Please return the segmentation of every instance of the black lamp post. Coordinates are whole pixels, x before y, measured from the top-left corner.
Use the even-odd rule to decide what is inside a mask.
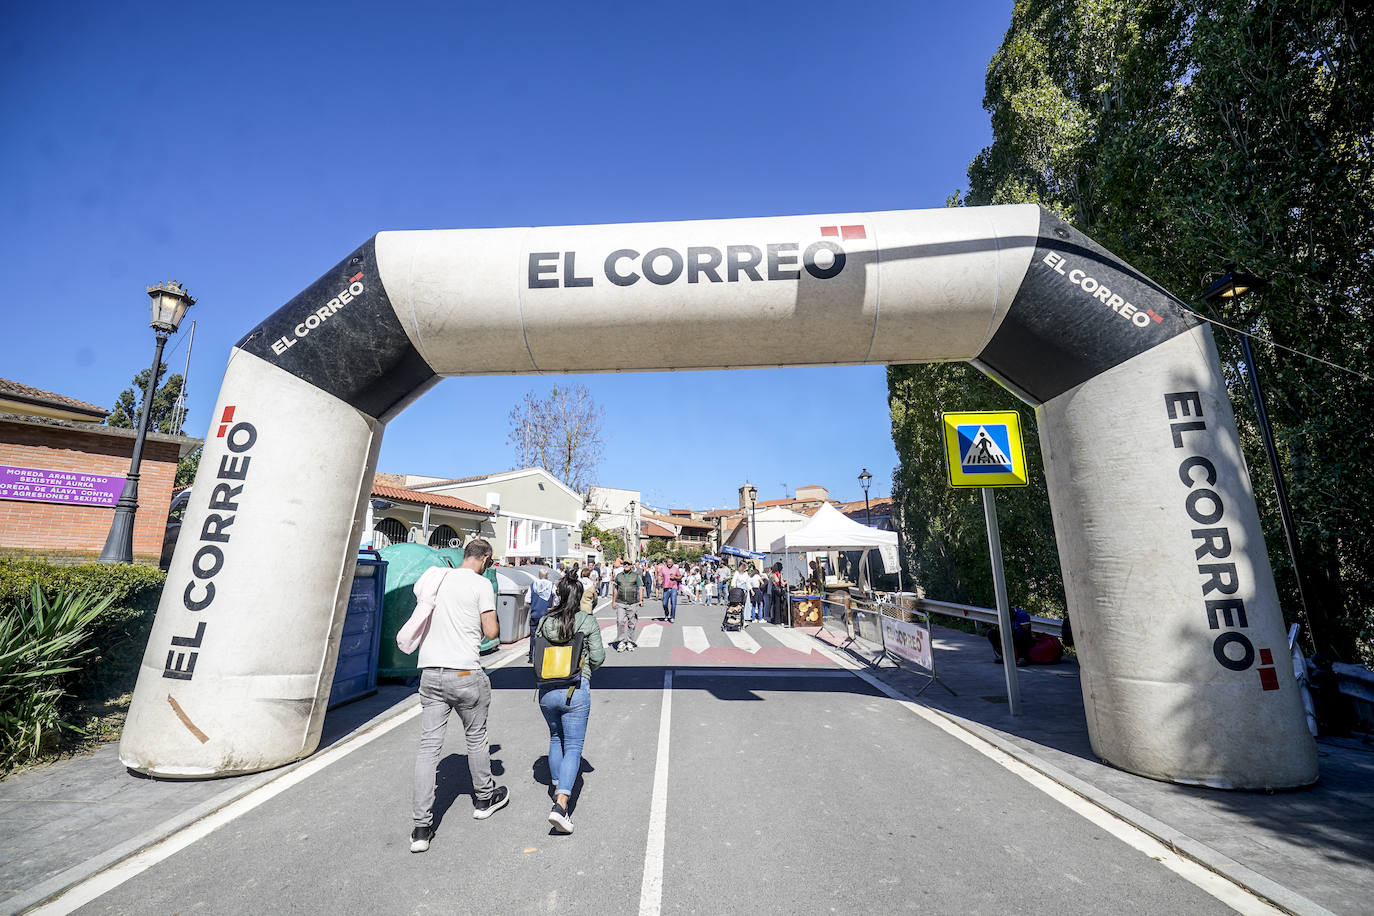
[[[869,490],[871,483],[872,476],[864,467],[858,478],[864,493],[865,503],[865,525],[871,527],[869,507]]]
[[[1285,480],[1275,445],[1263,393],[1254,358],[1249,334],[1240,333],[1240,340],[1246,372],[1255,406],[1259,430],[1274,480],[1282,527],[1293,565],[1300,603],[1311,639],[1316,637],[1311,630],[1301,568],[1299,545],[1289,503]],[[1203,301],[1227,300],[1234,301],[1253,290],[1262,289],[1268,283],[1247,273],[1237,270],[1235,264],[1227,264],[1222,275],[1215,280],[1202,295]]]
[[[750,505],[750,548],[751,552],[757,552],[756,545],[756,506],[757,488],[749,484],[744,491]]]
[[[163,349],[169,336],[175,333],[187,310],[196,301],[177,281],[169,281],[146,289],[151,299],[151,327],[155,330],[156,343],[155,354],[145,391],[136,429],[136,437],[129,470],[99,562],[106,563],[133,563],[133,533],[137,507],[139,471]]]

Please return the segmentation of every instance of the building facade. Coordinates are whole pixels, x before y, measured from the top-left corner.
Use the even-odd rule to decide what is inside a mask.
[[[128,472],[137,432],[101,425],[107,412],[104,408],[0,378],[0,555],[20,556],[70,564],[96,561],[102,551],[114,517],[114,507]],[[147,433],[141,462],[137,508],[133,534],[133,558],[136,563],[156,566],[160,558],[178,462],[201,446],[202,440],[189,437]]]

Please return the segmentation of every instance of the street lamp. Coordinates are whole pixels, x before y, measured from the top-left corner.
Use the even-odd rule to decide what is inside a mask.
[[[864,467],[858,478],[859,482],[864,493],[865,503],[865,526],[871,526],[869,511],[869,489],[871,484],[872,476]]]
[[[1282,473],[1263,394],[1248,333],[1239,334],[1246,372],[1255,406],[1259,430],[1274,480],[1282,527],[1293,565],[1300,603],[1310,636],[1315,640],[1311,630],[1300,562],[1299,544],[1291,514],[1285,480]],[[1234,301],[1251,291],[1264,288],[1268,282],[1247,273],[1237,270],[1235,264],[1227,264],[1222,275],[1215,280],[1202,295],[1203,301],[1227,300]]]
[[[749,502],[750,508],[750,535],[749,540],[751,552],[757,552],[756,547],[756,506],[757,488],[752,485],[747,485],[745,489],[745,495]]]
[[[630,499],[628,505],[626,532],[626,548],[629,560],[635,563],[638,559],[638,552],[639,528],[635,521],[635,513],[637,506],[637,500]]]
[[[146,289],[151,301],[151,327],[155,330],[156,345],[154,358],[145,389],[142,407],[139,415],[130,467],[99,562],[106,563],[133,563],[133,534],[138,492],[139,471],[163,349],[169,336],[175,333],[187,310],[196,300],[175,280]]]

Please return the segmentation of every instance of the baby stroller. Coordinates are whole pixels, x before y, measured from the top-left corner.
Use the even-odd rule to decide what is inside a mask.
[[[728,602],[721,627],[722,631],[740,631],[743,626],[743,607],[745,600],[744,589],[731,587],[728,592]]]

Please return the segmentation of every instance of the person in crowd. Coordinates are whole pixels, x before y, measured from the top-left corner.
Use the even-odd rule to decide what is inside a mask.
[[[787,601],[782,572],[783,567],[781,562],[776,562],[767,575],[768,603],[768,612],[767,617],[771,623],[777,625],[786,623],[786,615]]]
[[[547,819],[558,833],[571,834],[574,828],[569,812],[570,797],[580,770],[591,703],[590,692],[591,674],[604,663],[605,650],[599,625],[594,616],[580,610],[583,586],[581,580],[567,577],[559,584],[557,604],[541,621],[540,633],[551,642],[563,644],[571,641],[575,631],[583,633],[585,650],[581,662],[580,681],[572,687],[552,686],[539,689],[539,705],[550,732],[549,763],[553,804]]]
[[[662,605],[666,622],[670,624],[675,622],[677,603],[683,573],[674,560],[670,558],[664,562],[661,572],[661,580],[663,591]]]
[[[760,622],[764,619],[766,594],[764,586],[765,578],[755,565],[751,564],[750,569],[750,619],[755,622]]]
[[[648,561],[641,561],[640,566],[640,572],[643,583],[645,600],[652,600],[653,594],[653,586],[654,576],[650,565]]]
[[[474,819],[486,819],[509,802],[508,790],[492,777],[486,722],[491,698],[490,682],[480,663],[480,645],[483,637],[494,638],[500,633],[494,591],[482,574],[491,562],[491,546],[485,539],[475,538],[466,545],[460,568],[447,571],[434,596],[435,605],[419,649],[421,719],[419,748],[414,766],[411,853],[427,852],[434,835],[433,816],[437,769],[450,712],[457,712],[465,730],[468,768],[474,790]]]
[[[638,613],[642,606],[643,597],[642,582],[637,570],[629,564],[618,561],[612,583],[611,596],[612,606],[616,613],[617,629],[615,647],[618,652],[632,651],[638,648],[635,638],[638,617]]]
[[[551,605],[553,594],[553,586],[549,579],[549,570],[545,568],[539,571],[538,576],[529,586],[526,597],[530,613],[530,633],[533,634],[537,629],[539,622],[548,611]],[[532,652],[532,639],[530,648]]]
[[[584,567],[578,580],[583,588],[580,598],[580,610],[589,614],[593,613],[596,605],[596,585],[592,573],[592,567]]]
[[[747,605],[751,586],[750,575],[741,561],[735,568],[729,583],[730,590],[740,589],[746,606],[742,616],[743,622],[747,626],[750,619]]]
[[[728,595],[728,590],[730,586],[731,570],[727,563],[722,563],[717,569],[715,575],[719,602],[723,605],[727,603]]]
[[[1034,640],[1030,615],[1021,607],[1011,607],[1012,642],[1017,666],[1029,665],[1029,653]],[[1003,663],[1003,657],[999,626],[993,626],[987,635],[994,652],[994,663]]]

